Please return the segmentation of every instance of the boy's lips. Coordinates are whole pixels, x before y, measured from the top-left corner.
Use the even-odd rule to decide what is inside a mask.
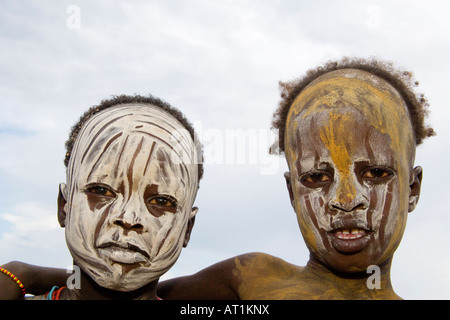
[[[341,228],[334,231],[334,234],[337,238],[346,240],[350,240],[357,239],[362,237],[366,234],[366,230],[365,230],[361,228]]]
[[[344,227],[342,228],[334,229],[329,232],[331,243],[336,250],[341,253],[346,254],[353,254],[357,253],[366,247],[370,240],[370,236],[372,232],[363,228],[357,227]]]
[[[148,253],[143,250],[137,246],[127,243],[108,242],[98,246],[98,248],[102,254],[106,256],[110,259],[119,263],[132,264],[140,262],[144,262],[148,261],[149,257]]]

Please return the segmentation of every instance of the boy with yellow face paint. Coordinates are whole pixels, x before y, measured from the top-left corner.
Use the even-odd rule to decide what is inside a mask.
[[[410,73],[396,71],[390,64],[359,59],[344,59],[309,71],[305,77],[282,85],[282,101],[274,116],[273,127],[279,130],[279,152],[285,154],[289,169],[285,176],[287,187],[300,229],[310,253],[310,258],[306,266],[300,267],[264,253],[245,254],[218,263],[193,275],[169,280],[159,284],[158,295],[165,299],[399,299],[391,286],[390,271],[392,258],[404,232],[408,213],[414,210],[419,197],[423,169],[414,166],[415,148],[424,138],[434,135],[433,130],[424,125],[427,103],[423,96],[417,96],[414,92]],[[367,270],[379,269],[376,289],[369,284]]]
[[[406,225],[407,213],[413,210],[419,194],[422,168],[413,166],[415,145],[414,134],[407,108],[397,91],[387,83],[367,72],[355,69],[333,71],[320,77],[305,88],[292,105],[288,114],[286,124],[285,146],[289,172],[285,174],[292,204],[296,212],[299,225],[311,254],[311,261],[338,272],[365,272],[369,265],[378,265],[382,270],[390,268],[390,260],[401,239]]]
[[[257,253],[243,255],[219,263],[192,276],[171,280],[162,284],[159,292],[167,298],[180,298],[180,293],[190,288],[190,298],[289,299],[396,299],[400,298],[393,290],[390,277],[392,258],[404,232],[408,213],[415,209],[419,196],[423,168],[414,165],[416,147],[424,138],[434,135],[433,130],[424,125],[427,103],[424,97],[414,93],[410,73],[397,71],[388,63],[358,59],[344,59],[312,70],[304,78],[282,85],[282,101],[274,116],[273,127],[279,130],[279,152],[284,152],[289,169],[285,176],[292,205],[296,213],[299,226],[310,253],[310,259],[305,267],[299,267],[267,254]],[[377,270],[375,287],[370,278],[373,270]],[[205,284],[216,289],[212,293]]]

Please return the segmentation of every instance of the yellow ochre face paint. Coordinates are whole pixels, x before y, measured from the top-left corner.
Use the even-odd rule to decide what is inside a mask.
[[[293,102],[286,121],[285,152],[290,171],[290,181],[293,205],[296,211],[300,228],[310,251],[321,261],[339,270],[346,271],[361,271],[371,264],[378,264],[392,256],[403,235],[408,209],[410,174],[414,160],[415,140],[407,109],[400,95],[389,83],[374,75],[360,70],[346,69],[328,73],[318,78],[305,88]]]
[[[343,183],[339,185],[339,190],[337,191],[338,197],[337,201],[341,202],[347,200],[343,198],[351,199],[355,197],[355,193],[356,191],[354,185],[349,180],[351,165],[351,150],[346,146],[345,141],[346,135],[350,140],[353,136],[348,136],[348,128],[351,123],[348,123],[349,115],[340,115],[330,111],[329,114],[330,118],[327,126],[324,126],[320,132],[320,138],[327,148],[333,161],[335,164],[338,171],[342,177]],[[350,142],[348,146],[353,145]]]

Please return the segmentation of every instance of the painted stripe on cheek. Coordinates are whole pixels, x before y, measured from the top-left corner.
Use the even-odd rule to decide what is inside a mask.
[[[306,195],[304,198],[305,205],[309,216],[315,228],[319,233],[321,237],[322,243],[327,250],[331,250],[331,246],[326,235],[326,231],[322,228],[319,227],[317,218],[315,210],[313,210],[310,199],[309,195]]]
[[[380,229],[379,231],[380,237],[379,241],[381,246],[384,247],[386,243],[385,238],[386,228],[388,227],[387,220],[389,216],[392,202],[392,195],[393,185],[392,180],[388,185],[388,189],[385,196],[385,201],[381,220],[380,225]]]

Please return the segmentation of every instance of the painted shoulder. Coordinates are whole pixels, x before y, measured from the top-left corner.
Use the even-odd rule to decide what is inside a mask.
[[[250,253],[235,257],[235,275],[239,280],[240,285],[238,289],[239,295],[241,299],[285,299],[295,291],[302,291],[303,285],[303,274],[304,267],[300,267],[287,262],[277,257],[262,253]]]
[[[280,258],[265,253],[255,252],[241,255],[234,258],[236,268],[242,271],[251,271],[252,273],[257,272],[267,276],[283,277],[290,276],[299,272],[303,268],[287,262]]]

